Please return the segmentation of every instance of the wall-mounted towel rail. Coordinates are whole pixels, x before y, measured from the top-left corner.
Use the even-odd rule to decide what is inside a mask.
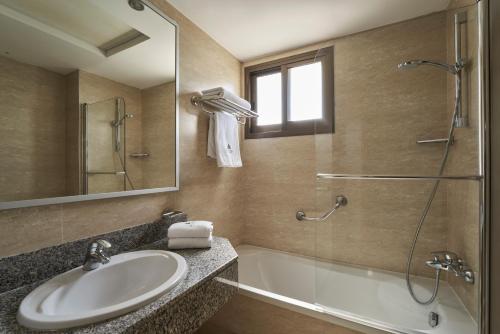
[[[481,175],[469,175],[447,176],[431,176],[409,175],[373,175],[351,174],[330,174],[320,173],[315,176],[319,179],[339,179],[362,180],[406,180],[425,181],[448,180],[462,180],[477,181],[483,178]]]
[[[251,110],[249,102],[236,96],[221,88],[217,88],[201,92],[202,95],[193,96],[191,99],[192,104],[201,108],[201,110],[209,114],[213,114],[215,112],[223,111],[233,115],[237,118],[240,123],[244,124],[247,117],[248,118],[259,117],[256,112]],[[203,107],[208,106],[214,108],[213,110],[208,110]]]
[[[128,156],[132,158],[137,158],[142,159],[147,158],[151,155],[148,153],[132,153]]]
[[[117,175],[117,176],[121,175],[125,175],[127,173],[124,171],[89,171],[85,173],[89,175],[103,175],[101,174],[110,175]]]

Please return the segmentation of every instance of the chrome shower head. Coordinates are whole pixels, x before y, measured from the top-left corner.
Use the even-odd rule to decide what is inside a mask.
[[[406,61],[402,63],[398,64],[398,69],[410,69],[418,67],[421,63],[423,61],[416,60],[412,60],[410,61]]]
[[[452,65],[433,61],[423,60],[409,60],[398,64],[398,69],[412,69],[417,67],[421,65],[428,65],[439,68],[445,70],[450,73],[455,75],[461,71],[462,67],[456,64]]]
[[[118,120],[116,121],[111,122],[112,126],[117,127],[121,125],[125,119],[129,118],[133,118],[134,116],[133,114],[125,113],[125,115]]]

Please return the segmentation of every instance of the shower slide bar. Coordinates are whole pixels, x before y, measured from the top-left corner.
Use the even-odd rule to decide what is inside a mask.
[[[361,180],[404,180],[425,181],[448,180],[464,180],[477,181],[483,179],[482,175],[441,176],[424,176],[402,175],[375,175],[353,174],[334,174],[318,173],[316,177],[319,179],[338,179]]]

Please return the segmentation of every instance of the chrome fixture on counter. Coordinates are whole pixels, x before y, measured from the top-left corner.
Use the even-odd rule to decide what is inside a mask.
[[[111,248],[111,244],[108,240],[100,239],[93,242],[88,247],[84,262],[82,269],[85,271],[90,271],[98,268],[100,264],[105,264],[109,262],[110,258],[106,253],[106,249]]]
[[[298,211],[296,214],[296,219],[300,221],[319,221],[317,222],[325,221],[331,215],[341,206],[345,206],[349,203],[348,202],[347,198],[343,195],[339,195],[337,196],[336,197],[336,203],[334,207],[329,211],[324,214],[320,217],[307,217],[304,211]]]
[[[460,277],[464,279],[466,283],[474,284],[474,274],[472,270],[465,264],[464,260],[458,257],[455,253],[447,251],[438,251],[436,252],[432,252],[433,258],[432,260],[426,261],[426,265],[437,270],[441,270],[448,271],[454,273],[456,277]]]
[[[165,209],[162,214],[162,218],[173,218],[184,214],[184,212],[178,210],[166,209]]]

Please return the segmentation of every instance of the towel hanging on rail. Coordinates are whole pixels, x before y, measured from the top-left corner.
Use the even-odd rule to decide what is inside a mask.
[[[223,112],[217,112],[210,116],[208,136],[207,155],[217,160],[218,167],[241,167],[242,165],[239,143],[239,128],[237,119],[230,114]]]

